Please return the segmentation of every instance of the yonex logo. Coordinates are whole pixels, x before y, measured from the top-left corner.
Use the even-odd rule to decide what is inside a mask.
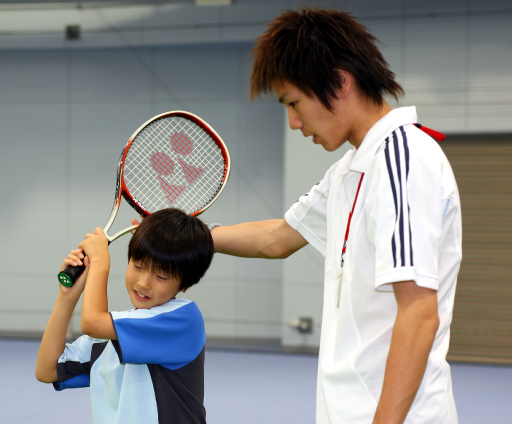
[[[152,168],[157,172],[161,187],[170,203],[173,203],[176,199],[185,189],[187,185],[179,184],[175,184],[163,178],[171,176],[175,171],[175,164],[169,155],[163,152],[156,152],[151,156],[150,161]],[[170,139],[171,147],[174,152],[182,156],[186,156],[191,154],[194,146],[192,140],[185,134],[178,132],[173,135]],[[179,164],[187,183],[190,184],[197,180],[204,171],[204,168],[197,168],[185,162],[180,157],[178,159]]]

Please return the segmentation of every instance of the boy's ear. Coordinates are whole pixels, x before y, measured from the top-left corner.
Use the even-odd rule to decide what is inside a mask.
[[[184,288],[180,290],[183,294],[184,293],[187,291],[187,288]]]

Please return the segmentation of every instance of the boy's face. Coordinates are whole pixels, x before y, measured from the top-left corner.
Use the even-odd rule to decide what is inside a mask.
[[[335,99],[333,103],[334,108],[333,112],[329,111],[316,97],[309,97],[295,86],[287,82],[283,82],[274,86],[274,90],[279,102],[285,105],[287,112],[290,129],[300,129],[305,137],[312,136],[313,143],[320,144],[327,151],[333,151],[339,148],[349,138],[343,120],[338,119],[337,108],[339,102]]]
[[[145,269],[142,264],[136,261],[130,260],[128,266],[126,274],[126,286],[131,301],[135,308],[140,309],[147,309],[164,304],[174,298],[181,291],[186,292],[180,289],[181,282],[164,274],[151,272]]]

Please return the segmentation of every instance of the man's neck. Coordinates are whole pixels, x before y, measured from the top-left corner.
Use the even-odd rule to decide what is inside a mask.
[[[391,107],[384,99],[382,105],[377,105],[374,103],[364,102],[360,103],[353,109],[354,123],[355,121],[354,130],[348,141],[357,149],[359,148],[369,130],[381,119],[393,109]]]

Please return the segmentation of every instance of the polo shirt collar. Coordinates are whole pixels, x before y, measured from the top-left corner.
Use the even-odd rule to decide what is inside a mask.
[[[385,138],[391,134],[394,130],[403,125],[417,123],[417,116],[415,106],[398,108],[391,111],[382,118],[369,130],[358,149],[356,150],[352,160],[348,167],[349,170],[364,173]]]

